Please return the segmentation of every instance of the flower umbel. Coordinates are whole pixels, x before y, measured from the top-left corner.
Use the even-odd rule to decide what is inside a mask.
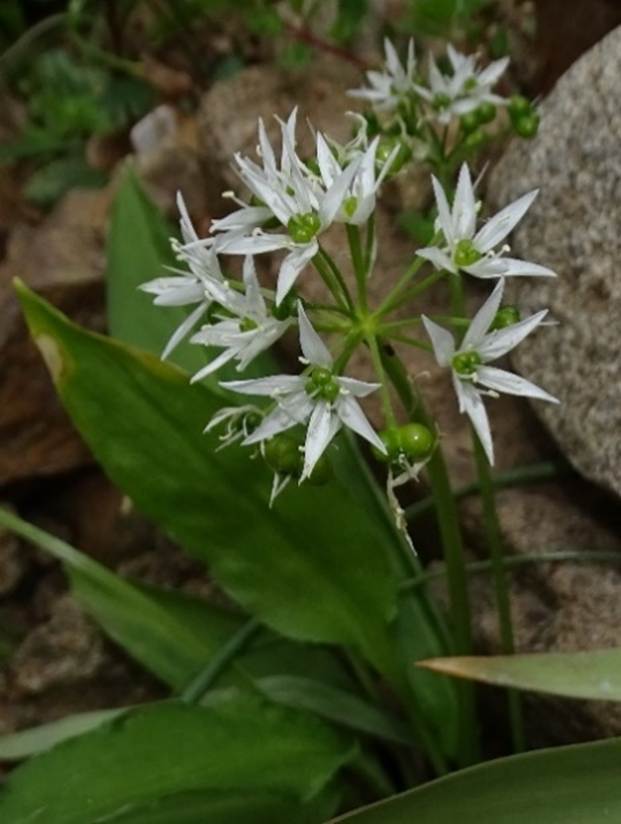
[[[432,180],[438,213],[436,229],[443,236],[439,244],[417,250],[418,255],[432,262],[437,269],[455,273],[461,270],[479,278],[495,278],[509,276],[555,276],[554,272],[547,267],[510,257],[504,256],[510,247],[496,248],[510,233],[523,217],[538,194],[538,190],[534,190],[522,196],[491,218],[477,231],[476,227],[478,207],[468,167],[464,163],[460,170],[455,195],[451,209],[444,189],[433,175]]]
[[[389,39],[384,38],[385,62],[383,71],[372,70],[367,71],[366,75],[369,86],[348,91],[349,96],[368,101],[379,111],[393,111],[399,106],[400,102],[408,97],[413,92],[416,70],[416,59],[413,39],[409,40],[406,64],[402,64],[393,45]]]
[[[461,344],[457,347],[452,333],[423,315],[422,319],[431,341],[436,359],[441,366],[451,368],[454,388],[458,399],[460,411],[468,415],[491,464],[494,462],[493,446],[488,416],[482,400],[483,394],[498,398],[498,393],[522,396],[558,403],[557,399],[536,385],[513,373],[487,365],[509,352],[541,324],[547,314],[547,310],[543,310],[519,322],[499,330],[489,331],[500,306],[504,287],[504,280],[500,279],[490,296],[481,307],[472,320]]]
[[[205,326],[191,338],[192,343],[223,348],[223,352],[193,376],[192,382],[199,381],[233,359],[238,361],[237,370],[242,372],[255,357],[273,345],[285,332],[294,323],[293,319],[279,320],[269,312],[258,281],[253,258],[249,255],[244,259],[243,278],[246,293],[240,293],[227,283],[212,285],[210,292],[213,299],[227,314],[222,314],[216,323]]]
[[[431,117],[443,125],[448,124],[454,116],[461,116],[477,109],[483,104],[501,105],[506,102],[503,98],[491,91],[507,67],[510,59],[504,58],[494,61],[480,71],[477,67],[477,58],[473,55],[463,55],[449,44],[447,48],[447,55],[453,71],[449,74],[442,73],[434,59],[430,57],[429,66],[429,86],[415,84],[415,90],[430,106],[432,113]]]
[[[262,442],[297,425],[308,423],[304,447],[304,463],[300,481],[309,477],[318,461],[338,431],[344,426],[349,428],[364,438],[384,454],[385,446],[371,426],[357,400],[368,395],[380,387],[376,384],[341,376],[333,372],[334,361],[329,351],[312,326],[300,302],[298,309],[302,361],[308,367],[302,375],[279,375],[251,380],[221,382],[222,387],[244,394],[270,396],[276,399],[276,407],[267,414],[258,428],[243,441],[244,446]]]

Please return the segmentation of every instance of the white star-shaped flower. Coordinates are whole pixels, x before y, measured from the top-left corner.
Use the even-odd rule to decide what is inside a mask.
[[[555,403],[560,402],[540,387],[513,373],[487,365],[513,349],[544,320],[548,310],[541,311],[517,323],[495,331],[488,331],[500,307],[505,281],[500,279],[492,293],[473,318],[460,346],[456,347],[453,334],[423,315],[422,319],[431,341],[437,362],[442,366],[451,368],[453,383],[458,400],[460,412],[468,415],[491,464],[494,460],[492,439],[488,417],[482,398],[483,394],[498,398],[498,393],[530,397]]]
[[[509,63],[509,58],[502,58],[491,63],[481,71],[477,67],[477,58],[472,55],[463,55],[449,45],[447,51],[452,70],[451,74],[443,74],[432,57],[429,61],[429,86],[417,84],[414,90],[434,109],[434,119],[444,125],[448,124],[453,116],[461,116],[475,110],[484,103],[491,103],[495,105],[503,105],[506,101],[500,96],[492,92],[492,89],[506,69]]]
[[[497,250],[498,245],[506,238],[525,214],[538,194],[538,190],[534,190],[522,196],[491,218],[477,232],[476,228],[478,207],[468,167],[464,163],[460,170],[456,192],[451,210],[444,190],[438,180],[432,175],[432,181],[438,213],[435,229],[443,235],[439,245],[418,249],[418,255],[432,262],[437,269],[455,273],[461,270],[479,278],[495,278],[507,276],[556,276],[549,268],[533,263],[504,256],[509,249],[506,245]]]
[[[319,251],[318,236],[332,224],[346,197],[352,181],[357,172],[363,156],[355,157],[328,186],[324,187],[299,158],[295,148],[295,131],[297,110],[294,110],[286,123],[281,122],[282,152],[279,165],[261,120],[259,123],[259,143],[263,166],[239,154],[235,155],[238,174],[250,191],[266,207],[246,206],[212,225],[212,230],[219,234],[203,243],[214,243],[218,252],[229,254],[257,254],[282,250],[288,250],[279,271],[276,293],[277,306],[284,299],[305,267]],[[268,232],[262,227],[269,217],[275,217],[286,231]]]
[[[384,71],[370,70],[365,73],[370,87],[347,91],[349,96],[368,101],[379,111],[391,111],[397,108],[402,100],[412,93],[414,86],[416,67],[414,40],[410,39],[408,46],[408,52],[405,65],[402,64],[393,45],[387,37],[384,41],[385,57]]]
[[[401,149],[397,143],[378,174],[376,167],[376,156],[380,137],[376,137],[363,152],[358,151],[356,154],[359,159],[357,169],[343,198],[342,203],[334,219],[337,221],[357,225],[365,224],[375,208],[377,192],[390,169],[395,158]],[[317,160],[323,185],[328,189],[342,176],[344,170],[351,161],[352,151],[342,153],[347,159],[344,164],[337,158],[322,135],[317,134]]]
[[[237,370],[242,372],[255,357],[273,345],[294,322],[293,319],[278,320],[268,309],[257,278],[253,257],[247,256],[244,261],[243,278],[246,292],[240,293],[227,283],[213,284],[210,289],[211,299],[234,317],[221,315],[219,320],[214,324],[205,326],[191,338],[192,343],[223,348],[224,351],[192,377],[192,382],[199,381],[232,360],[238,360]]]
[[[181,341],[187,336],[207,310],[212,301],[210,290],[224,281],[216,253],[212,246],[194,245],[199,239],[191,221],[181,193],[177,193],[177,203],[180,214],[180,226],[183,244],[173,238],[171,242],[178,258],[188,266],[188,271],[173,269],[176,275],[160,277],[142,284],[139,289],[155,296],[153,303],[158,306],[187,306],[198,304],[195,308],[172,334],[163,351],[162,358],[167,358]]]
[[[334,374],[332,356],[312,326],[302,306],[298,303],[298,314],[302,360],[309,368],[304,375],[280,375],[250,380],[221,382],[222,387],[248,395],[270,396],[276,400],[275,409],[267,414],[260,425],[242,444],[249,445],[264,441],[299,424],[308,424],[304,448],[304,464],[300,481],[308,478],[323,453],[339,430],[345,425],[385,454],[386,448],[367,419],[357,400],[377,390],[380,385]]]

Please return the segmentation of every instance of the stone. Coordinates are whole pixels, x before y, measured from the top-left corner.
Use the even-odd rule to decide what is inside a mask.
[[[15,228],[10,237],[6,259],[0,268],[0,354],[3,364],[0,380],[0,439],[4,447],[0,451],[0,485],[35,476],[46,476],[71,469],[90,461],[89,453],[78,437],[58,400],[45,366],[36,347],[32,344],[11,285],[12,278],[19,277],[78,322],[91,328],[103,330],[103,287],[105,216],[109,199],[105,193],[75,190],[66,195],[45,220],[37,227],[22,223]]]
[[[71,684],[93,678],[100,670],[104,660],[102,639],[98,631],[70,596],[64,596],[55,603],[50,620],[35,628],[24,640],[12,658],[11,665],[12,682],[18,690],[27,694],[40,693],[57,686]]]
[[[586,477],[620,496],[621,488],[621,359],[618,352],[621,329],[621,272],[618,265],[621,249],[621,166],[617,138],[621,125],[621,114],[616,102],[617,79],[621,68],[621,28],[616,29],[572,66],[541,106],[542,120],[538,136],[530,142],[514,141],[494,171],[489,185],[490,205],[494,209],[532,188],[540,187],[541,193],[512,240],[516,254],[552,267],[559,274],[556,280],[527,279],[513,285],[525,314],[548,305],[559,324],[525,340],[512,357],[517,369],[561,399],[561,405],[535,404],[535,409],[569,460]]]

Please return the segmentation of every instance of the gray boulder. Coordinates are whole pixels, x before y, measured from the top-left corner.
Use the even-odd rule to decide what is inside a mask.
[[[540,133],[533,141],[515,141],[495,169],[490,182],[491,207],[502,205],[531,188],[541,188],[540,195],[513,239],[514,253],[552,267],[559,273],[556,280],[527,279],[514,285],[522,310],[529,313],[547,305],[560,325],[525,341],[514,354],[514,366],[561,399],[562,405],[536,404],[536,411],[558,442],[563,452],[582,474],[611,491],[621,494],[621,273],[621,155],[619,148],[621,117],[618,100],[618,79],[621,72],[621,28],[616,29],[574,64],[543,103]]]

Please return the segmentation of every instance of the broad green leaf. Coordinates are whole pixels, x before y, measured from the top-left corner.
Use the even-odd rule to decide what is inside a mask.
[[[419,662],[421,666],[438,673],[485,682],[494,685],[541,692],[574,698],[621,701],[621,648],[606,649],[572,653],[540,653],[506,656],[481,656],[442,658]]]
[[[271,792],[284,800],[301,802],[312,799],[326,787],[337,771],[355,755],[351,743],[311,716],[271,705],[246,696],[220,706],[206,708],[173,703],[158,704],[133,710],[99,729],[68,741],[24,764],[12,773],[0,794],[0,820],[17,824],[39,821],[49,824],[88,824],[96,821],[131,820],[127,812],[181,794],[218,794],[215,800],[222,805],[222,792],[228,794],[228,803],[233,805],[237,787],[244,794]],[[238,813],[248,814],[241,804]]]
[[[201,435],[205,423],[220,405],[220,399],[204,386],[188,384],[185,374],[149,355],[78,328],[21,284],[18,290],[31,331],[49,367],[59,393],[76,426],[114,482],[130,496],[135,504],[195,555],[205,560],[223,587],[251,613],[282,634],[295,639],[353,645],[389,677],[401,678],[386,626],[396,611],[397,579],[389,565],[384,531],[345,488],[334,483],[321,487],[292,488],[282,495],[273,511],[267,507],[270,474],[259,461],[250,464],[247,450],[236,448],[215,452],[216,438]]]
[[[546,750],[494,761],[470,768],[382,802],[335,819],[333,823],[370,824],[456,824],[560,824],[591,824],[621,821],[621,738],[606,741]]]
[[[122,708],[106,709],[87,712],[77,713],[55,721],[0,736],[0,761],[18,761],[31,756],[50,749],[59,743],[95,729],[110,720],[127,711],[127,706]]]
[[[159,353],[174,330],[187,316],[182,307],[153,307],[151,296],[137,289],[140,284],[166,274],[164,267],[178,265],[171,248],[170,238],[174,232],[142,190],[133,171],[129,167],[114,200],[107,242],[107,314],[110,333],[115,337],[131,341],[137,347],[152,351],[155,344]],[[172,360],[190,371],[197,371],[206,364],[202,349],[184,342],[176,349]]]
[[[295,709],[302,709],[310,711],[325,719],[357,732],[378,737],[391,742],[412,746],[414,741],[408,736],[405,723],[378,708],[348,691],[321,682],[313,678],[287,675],[275,675],[257,679],[254,683],[262,693],[273,701]]]

